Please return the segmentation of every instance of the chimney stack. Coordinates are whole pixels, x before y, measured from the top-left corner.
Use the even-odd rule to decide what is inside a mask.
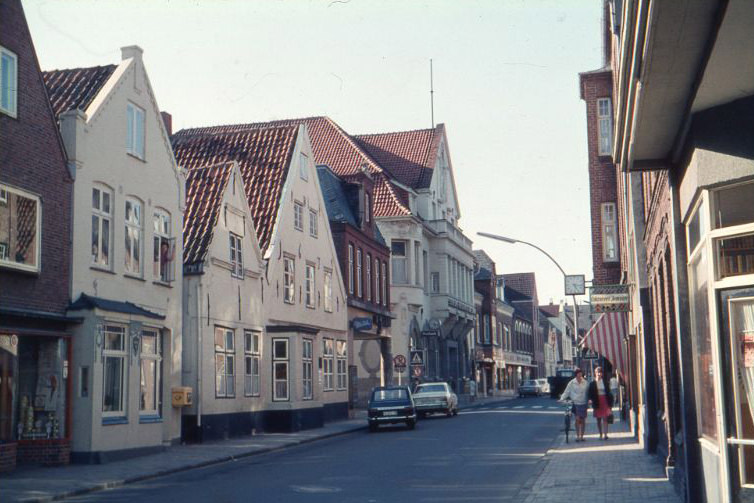
[[[172,116],[169,112],[161,111],[160,114],[162,118],[165,128],[167,132],[168,136],[172,136],[173,132],[172,131]]]
[[[121,47],[122,60],[127,60],[125,59],[133,58],[138,60],[142,60],[143,49],[137,45],[133,45],[131,46]]]

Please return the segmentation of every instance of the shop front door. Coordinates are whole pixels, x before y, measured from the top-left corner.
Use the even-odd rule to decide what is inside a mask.
[[[733,501],[742,502],[754,502],[754,288],[720,291],[721,347],[724,360],[729,366],[723,374],[725,410],[729,467],[729,478]]]

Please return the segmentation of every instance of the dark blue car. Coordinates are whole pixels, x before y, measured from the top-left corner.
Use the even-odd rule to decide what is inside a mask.
[[[372,432],[376,431],[380,424],[388,424],[405,423],[409,429],[414,429],[416,424],[417,416],[412,394],[408,387],[402,386],[390,386],[386,387],[377,387],[373,389],[368,407],[368,421],[369,427]]]

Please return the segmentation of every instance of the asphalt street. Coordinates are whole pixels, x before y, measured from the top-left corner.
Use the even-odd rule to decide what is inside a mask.
[[[66,500],[81,502],[201,502],[224,503],[253,501],[276,502],[457,502],[514,501],[521,488],[541,468],[540,461],[562,428],[562,408],[550,398],[528,398],[507,401],[493,406],[463,410],[456,417],[434,416],[419,421],[415,430],[409,431],[402,426],[382,427],[375,433],[362,431],[269,454],[194,470]]]

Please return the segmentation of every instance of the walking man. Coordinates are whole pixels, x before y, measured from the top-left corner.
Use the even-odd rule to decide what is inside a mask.
[[[577,368],[575,371],[575,378],[570,381],[560,399],[562,401],[569,399],[573,401],[576,419],[575,423],[576,427],[576,442],[584,442],[585,421],[587,414],[587,404],[588,398],[587,394],[588,388],[588,384],[584,377],[581,369]]]

